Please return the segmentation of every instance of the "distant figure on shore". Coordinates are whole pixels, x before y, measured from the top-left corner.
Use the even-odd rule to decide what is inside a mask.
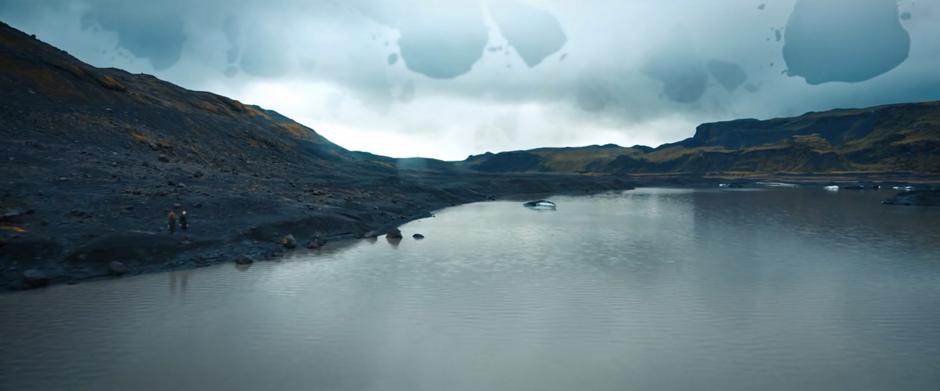
[[[187,231],[188,227],[188,215],[186,210],[183,210],[180,215],[179,218],[180,227],[183,231]]]
[[[171,235],[175,233],[177,221],[177,216],[173,210],[170,210],[167,217],[168,221],[168,228]]]

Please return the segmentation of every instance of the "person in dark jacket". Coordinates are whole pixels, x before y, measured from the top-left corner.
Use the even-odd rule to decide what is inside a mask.
[[[179,218],[179,222],[180,226],[183,231],[187,231],[188,227],[188,215],[186,210],[183,210],[180,215]]]
[[[177,216],[172,209],[170,211],[167,216],[168,222],[168,228],[171,235],[175,233],[177,222]]]

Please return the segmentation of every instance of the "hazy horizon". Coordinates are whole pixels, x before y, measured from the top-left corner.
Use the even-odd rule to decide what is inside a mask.
[[[699,123],[742,118],[786,117],[814,111],[940,99],[940,46],[940,5],[906,0],[795,0],[765,1],[735,0],[714,4],[685,0],[670,0],[658,3],[602,1],[587,5],[569,1],[460,0],[438,8],[433,1],[261,2],[252,0],[190,2],[175,0],[156,5],[146,2],[98,0],[0,0],[0,19],[93,65],[147,73],[190,89],[209,91],[275,110],[311,128],[345,148],[396,157],[427,157],[458,161],[472,154],[534,148],[614,144],[656,146],[690,137]]]

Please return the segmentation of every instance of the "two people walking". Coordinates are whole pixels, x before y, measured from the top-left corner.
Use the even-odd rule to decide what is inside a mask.
[[[168,225],[168,229],[171,235],[175,233],[177,226],[177,222],[183,231],[188,231],[188,216],[186,210],[182,210],[178,217],[172,208],[167,215]]]

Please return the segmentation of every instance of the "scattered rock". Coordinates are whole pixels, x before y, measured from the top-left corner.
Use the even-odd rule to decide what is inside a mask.
[[[416,233],[412,235],[413,238],[417,240],[424,239],[425,237],[424,235],[419,233]]]
[[[401,232],[398,228],[393,228],[386,233],[386,237],[389,239],[400,239],[403,237]]]
[[[306,246],[309,249],[317,249],[323,246],[326,242],[322,239],[318,237],[316,237],[308,242]]]
[[[235,258],[235,263],[239,265],[246,265],[251,264],[254,262],[253,258],[247,255],[241,255]]]
[[[44,286],[48,285],[52,278],[46,273],[40,270],[36,269],[28,269],[22,273],[24,283],[30,287],[37,287]]]
[[[892,205],[919,206],[940,206],[940,190],[916,190],[912,191],[907,191],[899,193],[893,197],[884,201],[883,204]]]
[[[158,161],[165,163],[167,163],[170,161],[168,157],[166,155],[162,154],[161,153],[158,157]]]
[[[198,170],[194,172],[193,175],[194,178],[200,178],[204,176],[204,173],[202,171],[198,171]]]
[[[113,261],[109,263],[109,272],[113,275],[122,275],[127,273],[129,269],[125,264],[119,261]]]
[[[288,249],[292,249],[296,248],[297,244],[297,242],[294,236],[290,234],[287,235],[281,239],[280,243],[284,248]]]
[[[31,215],[35,213],[35,209],[28,209],[28,210],[21,208],[11,208],[3,210],[0,214],[0,221],[7,220],[11,220],[27,215]]]

